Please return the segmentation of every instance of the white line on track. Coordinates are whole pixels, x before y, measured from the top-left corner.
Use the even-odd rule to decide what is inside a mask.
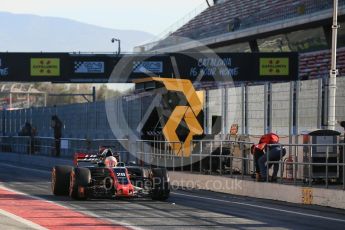
[[[35,223],[23,218],[6,211],[0,209],[0,215],[2,215],[14,220],[15,221],[23,224],[31,228],[39,230],[47,230],[47,228],[45,228]]]
[[[175,192],[172,192],[172,194],[174,194],[182,196],[196,198],[201,199],[214,201],[221,202],[230,203],[239,205],[252,207],[269,210],[275,211],[292,214],[297,215],[310,217],[328,220],[332,221],[345,222],[345,220],[344,219],[340,219],[311,214],[304,213],[293,211],[282,209],[265,206],[252,204],[241,202],[231,201],[220,199],[206,197],[187,194]]]

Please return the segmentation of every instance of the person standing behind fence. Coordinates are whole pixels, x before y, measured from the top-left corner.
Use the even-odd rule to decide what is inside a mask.
[[[21,129],[18,134],[18,136],[31,136],[32,131],[32,127],[30,123],[27,120],[24,125]]]
[[[26,145],[27,145],[27,154],[32,154],[33,149],[32,148],[33,141],[32,138],[32,124],[31,126],[30,122],[26,121],[24,125],[21,129],[18,134],[18,136],[21,136],[28,137],[27,141],[28,141]]]
[[[38,134],[37,128],[32,126],[31,137],[31,154],[35,154],[36,152],[37,150],[38,152],[38,145],[39,147],[38,141],[36,137]]]
[[[51,127],[52,127],[54,131],[55,147],[55,156],[58,157],[60,156],[61,141],[62,133],[62,123],[58,116],[54,115],[53,114],[51,121]]]

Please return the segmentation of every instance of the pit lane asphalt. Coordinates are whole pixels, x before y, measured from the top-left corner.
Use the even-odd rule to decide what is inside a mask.
[[[344,229],[345,223],[345,211],[343,210],[314,206],[305,206],[279,202],[221,194],[205,191],[190,191],[174,190],[169,199],[165,202],[154,201],[145,199],[125,200],[100,200],[74,201],[67,197],[56,197],[51,194],[50,185],[50,171],[42,168],[35,168],[24,164],[16,165],[0,162],[0,181],[2,186],[33,196],[48,200],[87,214],[112,221],[112,222],[135,229],[208,229],[212,228],[227,229],[269,229]]]

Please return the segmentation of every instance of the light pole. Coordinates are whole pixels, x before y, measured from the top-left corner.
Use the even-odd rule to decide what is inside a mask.
[[[328,129],[333,130],[335,130],[335,126],[336,122],[335,117],[335,112],[336,92],[336,77],[338,73],[338,70],[336,69],[336,65],[337,43],[337,31],[339,26],[338,25],[337,20],[338,4],[338,0],[334,0],[333,16],[332,35],[332,47],[331,66],[328,89],[329,90],[328,107]]]
[[[112,38],[111,41],[112,43],[117,42],[118,42],[118,53],[116,54],[120,55],[121,51],[121,43],[120,39],[114,38]]]

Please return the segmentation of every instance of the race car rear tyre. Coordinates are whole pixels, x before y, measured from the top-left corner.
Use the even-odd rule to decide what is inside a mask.
[[[70,174],[73,168],[72,166],[54,166],[52,170],[51,179],[51,185],[52,191],[54,195],[63,196],[69,196]]]
[[[70,179],[69,194],[72,199],[82,200],[87,199],[86,189],[90,183],[91,181],[91,173],[89,169],[85,168],[74,168],[70,174]],[[80,188],[83,188],[83,192],[81,192]]]
[[[152,169],[153,180],[152,183],[152,189],[151,198],[154,200],[165,200],[169,198],[170,192],[170,186],[169,177],[166,169],[164,168],[156,168]]]

